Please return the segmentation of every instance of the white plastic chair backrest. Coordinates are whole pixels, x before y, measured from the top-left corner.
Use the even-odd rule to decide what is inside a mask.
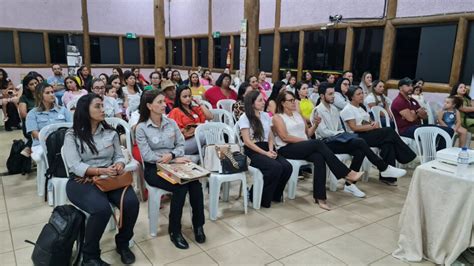
[[[211,104],[207,101],[203,100],[201,100],[200,103],[204,104],[208,110],[212,110],[213,108]]]
[[[64,151],[64,146],[62,146],[61,151],[61,156],[63,161],[64,167],[64,169],[66,170],[66,174],[68,178],[70,174],[69,173],[69,169],[65,158]]]
[[[108,117],[104,119],[108,124],[114,128],[115,128],[119,125],[122,125],[125,130],[126,140],[126,147],[131,157],[129,158],[133,158],[132,155],[132,147],[133,149],[132,142],[132,137],[130,125],[124,120],[120,118],[114,117]]]
[[[232,99],[222,99],[217,102],[216,106],[218,109],[222,109],[227,111],[231,113],[232,113],[232,107],[233,105],[236,101]]]
[[[68,103],[66,107],[68,111],[72,111],[72,109],[75,109],[78,101],[78,98],[76,98],[74,99],[69,102]]]
[[[203,88],[204,86],[205,90],[207,90],[213,87],[212,85],[204,85]]]
[[[381,122],[381,115],[379,114],[383,113],[385,118],[385,127],[390,127],[390,118],[388,112],[383,108],[379,106],[373,106],[371,109],[375,121],[381,126],[383,126]]]
[[[234,129],[236,139],[240,147],[243,147],[243,142],[241,138],[241,135],[239,123],[235,123],[233,130]]]
[[[228,125],[221,122],[209,122],[207,123],[201,124],[196,128],[195,133],[195,137],[197,144],[199,153],[200,161],[204,163],[203,156],[204,156],[203,151],[201,140],[205,140],[206,145],[219,144],[231,143],[231,144],[235,143],[235,133],[232,127]],[[227,136],[227,143],[225,139],[226,134]]]
[[[452,147],[452,139],[447,132],[437,127],[425,126],[427,127],[420,127],[415,130],[414,135],[417,148],[418,152],[421,156],[421,163],[425,163],[434,160],[436,157],[437,136],[439,135],[444,138],[446,144],[446,148]]]
[[[73,122],[64,122],[62,123],[57,123],[48,125],[44,127],[40,130],[38,138],[41,146],[42,147],[46,165],[46,167],[50,167],[49,166],[47,158],[47,151],[46,140],[49,135],[53,132],[63,127],[70,128],[73,126]]]
[[[432,109],[430,105],[428,103],[426,106],[426,110],[428,117],[428,124],[431,125],[435,125],[436,119]]]
[[[209,110],[213,115],[213,119],[210,121],[215,122],[222,122],[232,127],[234,126],[234,119],[232,113],[227,111],[223,109],[211,109],[213,110]]]

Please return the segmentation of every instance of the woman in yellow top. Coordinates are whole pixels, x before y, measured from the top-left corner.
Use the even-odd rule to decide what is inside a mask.
[[[307,123],[310,123],[310,119],[311,113],[314,108],[314,105],[312,101],[308,97],[308,84],[304,83],[299,83],[296,87],[297,93],[300,99],[296,101],[298,102],[297,107],[298,111],[303,117]]]
[[[204,98],[204,94],[206,90],[200,83],[199,79],[199,75],[196,73],[192,73],[189,78],[189,86],[191,89],[192,96],[198,96],[202,97],[203,100]]]

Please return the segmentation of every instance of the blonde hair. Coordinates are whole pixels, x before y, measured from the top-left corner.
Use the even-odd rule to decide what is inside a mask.
[[[52,88],[52,86],[50,84],[46,83],[39,83],[35,88],[34,96],[35,100],[35,105],[38,111],[46,111],[48,108],[45,105],[43,101],[43,97],[44,91],[48,88]],[[49,109],[50,109],[54,108],[55,104],[54,102],[53,104]]]

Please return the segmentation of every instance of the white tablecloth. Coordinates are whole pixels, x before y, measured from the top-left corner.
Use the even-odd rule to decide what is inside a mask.
[[[400,233],[397,250],[392,255],[396,258],[409,261],[420,261],[424,258],[437,264],[451,265],[463,251],[474,244],[474,166],[470,166],[468,172],[471,176],[467,178],[456,178],[456,167],[435,161],[432,161],[417,167],[413,175],[406,201],[401,213],[399,223]]]

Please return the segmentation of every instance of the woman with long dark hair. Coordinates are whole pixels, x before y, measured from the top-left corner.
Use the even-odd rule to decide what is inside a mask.
[[[91,92],[92,80],[93,79],[89,69],[87,66],[83,65],[78,69],[76,75],[80,78],[82,86],[82,88],[89,92]]]
[[[123,77],[123,70],[119,67],[114,67],[112,70],[112,75],[115,75],[119,77],[121,86],[124,86],[125,84]],[[109,81],[111,78],[112,77],[109,77]]]
[[[127,70],[124,74],[124,78],[126,83],[126,86],[122,88],[122,91],[125,97],[124,108],[128,108],[130,112],[130,113],[138,109],[140,103],[141,91],[140,87],[137,83],[137,81],[136,77],[133,73],[133,72]]]
[[[84,95],[88,94],[88,92],[82,88],[79,84],[78,78],[79,77],[69,76],[64,79],[64,83],[66,88],[66,92],[64,93],[62,98],[61,100],[64,106],[67,108],[68,104],[73,101],[77,101],[78,98]]]
[[[185,141],[180,129],[174,121],[165,116],[166,103],[164,93],[154,90],[149,90],[144,93],[141,99],[140,108],[140,117],[139,122],[136,128],[136,141],[145,165],[144,177],[147,183],[152,186],[160,188],[173,193],[171,200],[168,231],[170,235],[171,240],[177,248],[184,249],[189,248],[189,245],[182,235],[181,228],[181,220],[183,208],[187,193],[189,192],[190,202],[192,209],[192,221],[195,238],[197,243],[204,243],[206,239],[203,228],[205,221],[204,214],[203,195],[201,183],[197,180],[183,184],[172,184],[164,179],[157,175],[157,168],[156,163],[182,163],[191,161],[184,156],[184,146]]]
[[[36,86],[39,84],[37,77],[35,75],[29,74],[24,77],[22,81],[23,93],[19,101],[19,108],[18,108],[22,122],[22,130],[24,137],[28,140],[26,144],[27,147],[21,153],[26,156],[30,156],[31,152],[31,148],[33,140],[32,139],[31,134],[27,134],[26,127],[24,122],[27,116],[28,112],[32,110],[35,106],[35,99],[34,94]]]
[[[339,79],[335,86],[335,94],[334,105],[340,112],[349,102],[346,95],[351,83],[350,79],[346,78],[343,78]],[[323,83],[320,84],[323,85]]]
[[[393,115],[390,109],[391,102],[390,98],[389,98],[384,95],[385,91],[385,82],[381,80],[375,80],[372,84],[372,92],[367,95],[364,100],[364,105],[369,108],[368,112],[371,113],[371,107],[378,106],[386,110],[389,115],[390,120],[393,128],[394,128]],[[383,113],[380,112],[382,128],[386,123],[386,118]]]
[[[131,70],[136,79],[136,83],[140,88],[140,90],[143,90],[145,86],[147,86],[149,83],[145,78],[140,72],[140,68],[136,67],[132,67]]]
[[[0,69],[0,105],[2,106],[2,110],[4,115],[3,121],[5,122],[4,126],[6,131],[12,131],[12,127],[21,128],[20,126],[21,120],[18,112],[18,108],[21,91],[14,87],[12,81],[8,78],[8,74],[4,69]]]
[[[109,265],[100,259],[100,240],[112,214],[111,203],[116,207],[120,207],[121,196],[124,189],[120,189],[104,192],[92,183],[88,182],[81,182],[82,178],[93,176],[116,176],[124,173],[125,161],[121,148],[117,132],[105,122],[105,116],[102,98],[93,92],[79,98],[73,121],[73,128],[67,131],[64,140],[64,157],[72,177],[67,183],[66,192],[69,199],[73,204],[89,214],[85,229],[84,245],[82,252],[84,265]],[[129,247],[129,242],[133,236],[133,230],[137,219],[139,208],[139,202],[133,189],[127,189],[123,199],[123,207],[120,218],[122,225],[115,237],[116,251],[120,254],[122,263],[127,264],[134,263],[135,257]]]
[[[222,73],[219,77],[216,82],[216,85],[209,89],[204,93],[205,97],[211,104],[213,108],[216,108],[217,102],[222,99],[231,99],[235,100],[237,99],[237,95],[235,91],[231,88],[230,87],[231,82],[231,78],[230,74]]]
[[[272,91],[268,99],[265,104],[265,109],[270,115],[271,116],[276,113],[276,100],[278,96],[282,91],[286,90],[286,86],[284,82],[280,81],[276,81],[273,86]]]
[[[204,95],[206,91],[206,89],[200,84],[199,75],[196,73],[191,73],[189,77],[189,86],[191,89],[193,97],[194,96],[199,96],[204,99]]]
[[[183,80],[182,80],[180,72],[177,70],[173,70],[172,73],[172,80],[175,84],[178,87],[182,85],[183,84]]]
[[[202,74],[201,76],[200,83],[204,86],[214,85],[213,84],[212,75],[210,70],[206,69],[205,69]]]
[[[461,119],[463,127],[467,129],[469,132],[474,133],[474,120],[473,116],[474,110],[474,102],[469,95],[468,90],[465,84],[463,83],[459,83],[455,85],[454,85],[450,94],[452,96],[456,96],[461,98],[463,103],[459,110],[461,114]]]
[[[245,154],[251,159],[251,166],[259,169],[263,173],[264,182],[261,206],[268,208],[271,206],[271,202],[281,202],[285,186],[292,173],[292,168],[288,161],[276,153],[274,146],[274,141],[273,134],[271,130],[271,118],[264,110],[265,103],[259,92],[255,91],[251,91],[246,96],[244,100],[245,106],[245,114],[242,115],[239,120],[240,133],[244,143]],[[249,194],[251,198],[254,193],[251,192]]]
[[[356,172],[350,169],[338,159],[322,140],[310,139],[314,134],[319,124],[319,120],[315,120],[313,125],[310,128],[301,115],[297,112],[295,95],[292,92],[286,91],[279,94],[277,101],[277,114],[272,117],[273,129],[276,134],[275,143],[278,149],[278,153],[288,159],[305,160],[312,162],[314,164],[313,183],[313,197],[315,201],[322,209],[329,210],[331,209],[327,203],[326,198],[326,164],[338,179],[344,178],[349,181],[353,182],[359,180],[364,172]]]
[[[116,90],[117,97],[116,99],[120,109],[121,109],[122,114],[125,115],[125,111],[124,104],[126,98],[122,89],[122,82],[120,76],[114,74],[110,76],[108,81],[107,84],[113,86]]]
[[[253,91],[252,85],[251,87],[249,83],[245,82],[244,82],[238,87],[237,101],[233,104],[232,108],[234,116],[237,120],[238,121],[239,120],[241,115],[245,113],[244,98],[249,92]]]
[[[203,123],[207,120],[211,120],[213,118],[213,114],[202,104],[201,105],[197,105],[193,102],[190,87],[184,86],[177,89],[175,100],[174,107],[168,115],[168,118],[172,119],[176,122],[182,133],[185,139],[185,155],[193,155],[198,153],[198,148],[194,134],[195,129],[198,125]]]

